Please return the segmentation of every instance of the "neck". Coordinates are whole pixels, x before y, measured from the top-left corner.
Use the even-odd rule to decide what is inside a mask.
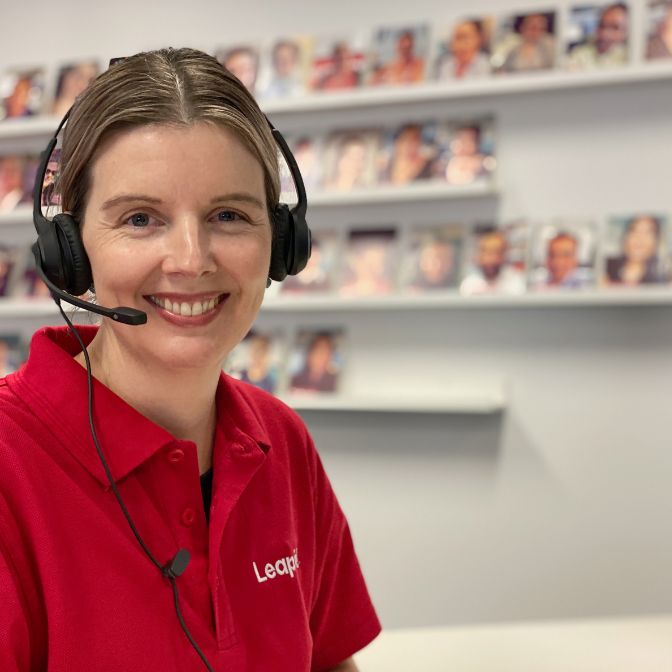
[[[180,369],[167,368],[159,363],[140,361],[122,347],[112,334],[102,327],[88,347],[93,376],[144,416],[170,433],[177,439],[193,441],[196,445],[200,473],[204,473],[211,465],[216,419],[216,392],[220,371]],[[85,368],[84,356],[81,352],[74,359]]]

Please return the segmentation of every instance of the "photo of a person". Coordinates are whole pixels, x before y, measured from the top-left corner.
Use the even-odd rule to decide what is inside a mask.
[[[627,64],[629,56],[629,14],[628,5],[622,1],[605,5],[582,6],[572,9],[570,13],[566,65],[569,70],[579,70],[600,67],[622,66]]]
[[[0,378],[5,376],[18,370],[24,361],[25,357],[23,350],[20,343],[20,338],[18,334],[2,334],[0,337]]]
[[[538,226],[534,241],[532,268],[530,275],[530,288],[537,290],[567,289],[575,290],[593,286],[595,281],[594,271],[596,247],[596,232],[592,222],[578,223],[568,222]]]
[[[332,230],[312,230],[312,245],[311,256],[304,270],[294,276],[288,276],[280,286],[280,294],[295,294],[331,291],[334,287],[334,276],[339,258],[339,239],[337,233]]]
[[[259,51],[257,47],[250,45],[237,45],[223,49],[216,50],[216,57],[219,62],[241,81],[248,91],[254,95],[257,81],[259,64]]]
[[[7,119],[31,116],[39,113],[43,104],[44,81],[44,71],[40,69],[27,70],[7,71],[0,77],[0,100],[2,100],[1,117]]]
[[[51,110],[52,114],[63,117],[73,104],[76,98],[87,88],[89,84],[99,73],[99,64],[94,61],[81,62],[64,65],[60,70],[58,77],[54,99]]]
[[[313,190],[321,187],[322,177],[322,158],[323,154],[322,143],[318,138],[310,136],[300,136],[291,142],[290,147],[299,167],[304,183],[306,190]]]
[[[23,298],[45,299],[51,297],[49,289],[39,277],[35,269],[35,260],[32,250],[28,249],[25,253],[23,269],[23,275],[22,282],[19,287],[13,289],[13,295],[19,295]]]
[[[378,132],[366,130],[352,130],[332,133],[326,141],[324,154],[325,176],[323,186],[324,190],[341,191],[348,191],[353,189],[372,186],[375,182],[375,160],[380,142]]]
[[[309,57],[310,43],[306,38],[300,38],[290,39],[284,38],[275,42],[270,49],[269,61],[265,78],[267,82],[261,91],[262,97],[267,101],[303,95],[306,90],[306,62]]]
[[[491,293],[512,294],[521,294],[526,291],[524,259],[515,259],[511,252],[512,246],[507,230],[490,225],[479,225],[474,229],[471,247],[471,263],[460,285],[460,293],[467,295],[474,295]]]
[[[253,385],[271,394],[277,393],[280,373],[281,351],[281,334],[274,332],[263,332],[255,329],[250,331],[240,344],[236,347],[227,360],[226,371],[235,378]]]
[[[490,34],[492,19],[488,17],[464,19],[456,23],[448,36],[440,41],[438,45],[438,52],[432,70],[434,79],[441,80],[482,78],[491,75],[490,54]]]
[[[501,37],[494,51],[492,62],[496,73],[509,73],[548,70],[554,67],[556,59],[556,44],[555,29],[556,17],[555,12],[544,12],[517,15],[505,21],[500,30]]]
[[[646,50],[646,58],[650,60],[667,59],[672,58],[672,0],[651,0],[648,4],[648,23],[649,27],[648,32]]]
[[[394,272],[397,266],[398,256],[398,248],[397,231],[393,229],[375,229],[371,230],[354,230],[349,233],[340,290],[340,294],[344,296],[368,296],[388,294],[395,289],[395,281]]]
[[[399,128],[386,133],[378,162],[380,166],[379,182],[394,185],[401,185],[420,180],[426,180],[433,176],[434,165],[438,155],[438,148],[435,140],[436,132],[436,124],[407,123]]]
[[[366,54],[365,45],[361,39],[342,37],[340,38],[320,38],[316,43],[312,61],[311,73],[309,79],[311,89],[318,91],[328,91],[357,88],[362,84],[366,60]]]
[[[43,207],[60,204],[60,198],[56,188],[56,180],[58,175],[61,149],[55,149],[50,157],[45,174],[42,191],[41,203]]]
[[[417,227],[411,232],[406,249],[404,250],[402,268],[402,285],[407,291],[418,292],[452,289],[456,287],[460,279],[464,236],[463,227],[455,225],[443,225],[445,226]]]
[[[608,224],[608,235],[605,248],[605,285],[615,285],[634,286],[648,284],[658,284],[667,282],[667,253],[666,248],[667,226],[666,218],[647,214],[638,214],[628,218],[611,218]],[[618,252],[613,254],[615,246],[618,246]]]
[[[439,157],[435,164],[435,173],[437,177],[446,181],[449,185],[461,186],[492,179],[497,164],[494,155],[494,141],[493,124],[491,119],[467,120],[463,122],[453,122],[441,125],[438,132]]]
[[[12,155],[0,157],[0,212],[6,212],[12,210],[21,203],[25,201],[26,195],[24,187],[24,179],[25,161],[23,157]]]
[[[14,249],[2,246],[0,246],[0,297],[7,297],[10,293],[12,272],[15,266],[16,258],[16,253]]]
[[[373,63],[369,84],[374,85],[401,85],[417,83],[424,80],[429,47],[429,28],[425,24],[420,26],[397,28],[385,28],[378,30],[375,34],[373,48]]]
[[[294,349],[290,358],[290,376],[289,393],[334,393],[338,391],[339,381],[343,366],[342,344],[343,338],[343,330],[339,329],[323,330],[302,330],[298,332]]]

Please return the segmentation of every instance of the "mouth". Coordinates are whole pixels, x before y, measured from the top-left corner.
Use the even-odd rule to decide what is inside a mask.
[[[183,318],[207,316],[216,312],[219,305],[225,301],[229,295],[227,292],[219,295],[199,297],[198,299],[186,297],[180,297],[173,295],[172,299],[167,296],[162,296],[150,295],[143,297],[147,300],[170,315]]]

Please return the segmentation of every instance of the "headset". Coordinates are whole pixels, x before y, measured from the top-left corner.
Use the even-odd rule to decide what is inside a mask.
[[[89,424],[94,444],[114,495],[118,502],[135,538],[148,558],[171,584],[175,609],[181,628],[209,672],[214,670],[188,630],[180,608],[176,579],[185,571],[190,559],[190,552],[181,547],[169,561],[163,563],[155,557],[144,542],[133,522],[120,494],[97,437],[93,412],[93,386],[90,360],[86,345],[61,306],[61,301],[128,325],[140,325],[146,323],[148,314],[135,308],[125,307],[106,308],[79,298],[92,287],[93,280],[90,263],[81,236],[79,224],[69,213],[58,213],[51,221],[43,215],[41,197],[48,164],[57,143],[59,134],[70,115],[72,107],[62,119],[42,156],[36,177],[33,194],[33,219],[38,238],[32,247],[37,275],[45,282],[63,317],[83,352],[87,369]],[[311,233],[306,221],[307,201],[304,183],[296,161],[283,136],[266,117],[271,132],[289,168],[299,201],[293,208],[278,202],[272,213],[273,238],[267,288],[272,280],[280,282],[288,275],[295,275],[305,268],[311,253]],[[123,59],[112,59],[110,66]]]

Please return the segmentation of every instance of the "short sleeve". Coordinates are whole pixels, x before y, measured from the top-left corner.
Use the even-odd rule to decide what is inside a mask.
[[[355,551],[348,523],[334,493],[319,457],[315,452],[315,490],[314,494],[315,508],[316,542],[315,588],[310,620],[311,631],[313,638],[313,652],[311,672],[323,672],[332,668],[370,643],[381,632],[381,626],[368,592]]]

